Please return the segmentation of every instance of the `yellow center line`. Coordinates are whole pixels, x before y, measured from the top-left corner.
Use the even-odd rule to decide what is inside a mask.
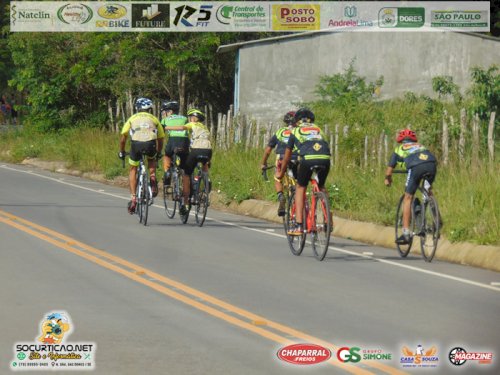
[[[338,346],[281,324],[268,320],[263,317],[225,302],[207,294],[145,268],[76,240],[63,234],[16,216],[4,211],[0,210],[0,221],[92,262],[151,288],[163,294],[232,324],[255,333],[279,344],[287,345],[294,343],[291,339],[281,336],[265,328],[270,328],[293,337],[338,350]],[[339,362],[333,358],[327,362],[354,374],[372,374],[367,370],[344,363]],[[396,368],[374,361],[366,361],[362,363],[390,374],[407,374]],[[239,319],[164,286],[154,281],[160,282],[213,305],[219,308],[248,319],[251,323]],[[154,279],[155,281],[147,280],[145,276]],[[117,266],[127,267],[130,271]],[[78,247],[86,251],[80,250],[74,247]]]

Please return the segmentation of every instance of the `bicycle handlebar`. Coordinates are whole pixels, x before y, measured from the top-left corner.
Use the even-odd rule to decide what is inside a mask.
[[[267,170],[270,169],[275,168],[275,166],[269,166],[262,169],[262,176],[264,180],[264,181],[269,182],[269,180],[267,174]]]

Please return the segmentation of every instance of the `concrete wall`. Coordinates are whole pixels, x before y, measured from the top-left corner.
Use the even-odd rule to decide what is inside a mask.
[[[239,95],[238,100],[240,112],[265,121],[275,121],[281,117],[298,102],[315,100],[314,89],[321,75],[331,75],[344,72],[352,58],[356,58],[355,67],[359,75],[366,77],[368,81],[375,81],[380,75],[384,75],[384,84],[380,93],[381,99],[401,96],[407,91],[434,96],[432,89],[432,78],[439,75],[450,75],[463,91],[470,85],[470,76],[469,69],[474,66],[488,67],[495,63],[500,65],[500,39],[487,38],[463,33],[443,32],[394,32],[388,33],[348,32],[343,33],[314,33],[241,45],[239,52]]]

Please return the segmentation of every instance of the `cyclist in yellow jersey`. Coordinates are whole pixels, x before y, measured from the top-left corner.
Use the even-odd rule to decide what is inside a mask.
[[[125,147],[127,136],[130,135],[131,139],[131,144],[129,160],[130,167],[129,178],[129,183],[131,195],[131,200],[128,204],[128,210],[131,215],[135,212],[137,201],[135,193],[136,191],[136,175],[143,150],[148,158],[148,166],[150,174],[152,191],[155,197],[158,193],[158,187],[156,179],[156,156],[161,154],[163,142],[165,136],[163,128],[157,118],[151,114],[153,103],[150,99],[144,98],[137,98],[135,105],[137,113],[130,117],[124,125],[121,131],[119,159],[125,160]]]
[[[321,190],[327,194],[324,185],[330,169],[330,150],[326,138],[320,128],[314,124],[315,116],[308,108],[300,108],[295,115],[295,121],[299,124],[293,131],[289,138],[283,161],[283,167],[280,172],[276,172],[276,178],[281,179],[292,156],[292,150],[297,149],[299,164],[297,174],[297,184],[295,196],[296,212],[296,227],[288,230],[288,235],[303,235],[303,227],[302,223],[303,219],[304,199],[306,189],[313,172],[311,167],[317,165],[326,167],[318,171],[318,185]]]
[[[272,149],[276,147],[276,172],[281,170],[286,147],[291,133],[296,126],[295,117],[295,111],[290,111],[284,115],[283,121],[286,125],[286,126],[279,128],[269,141],[265,149],[261,164],[261,170],[265,170],[267,167],[267,160],[271,153]],[[278,211],[278,216],[285,216],[285,199],[283,193],[283,186],[280,180],[275,179],[275,187],[279,204]],[[293,152],[290,166],[293,172],[294,177],[297,178],[297,153]]]
[[[184,205],[181,205],[179,213],[184,216],[187,211],[185,205],[189,204],[190,186],[190,178],[200,157],[202,157],[209,161],[204,164],[204,171],[208,171],[212,154],[212,149],[210,132],[203,122],[205,119],[205,115],[197,109],[192,109],[188,110],[187,115],[189,121],[186,125],[169,127],[169,130],[188,130],[190,137],[190,152],[185,164],[183,180],[183,187]]]
[[[436,165],[437,161],[434,155],[422,145],[418,143],[417,137],[415,132],[409,129],[404,129],[398,133],[397,142],[401,143],[394,151],[391,157],[386,170],[384,184],[389,187],[392,183],[392,173],[395,167],[397,166],[408,171],[403,204],[403,234],[395,241],[399,244],[408,244],[411,237],[410,225],[411,217],[411,203],[422,178],[426,175],[426,180],[432,185],[437,171]],[[418,207],[421,203],[416,200],[415,207]],[[430,187],[428,192],[432,194]]]

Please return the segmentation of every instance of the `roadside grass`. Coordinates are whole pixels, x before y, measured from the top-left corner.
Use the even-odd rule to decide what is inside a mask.
[[[482,244],[500,245],[500,184],[499,163],[490,164],[486,163],[471,168],[468,162],[462,165],[451,159],[448,167],[439,166],[434,189],[445,224],[442,232],[452,241],[467,241]],[[67,129],[61,132],[41,134],[28,131],[16,131],[2,132],[0,139],[0,160],[16,163],[28,158],[40,158],[46,160],[67,161],[68,167],[87,172],[103,173],[107,178],[128,174],[128,168],[122,168],[121,162],[117,157],[119,135],[95,129],[81,128],[79,129]],[[403,191],[404,183],[404,175],[394,175],[393,185],[390,189],[383,185],[384,168],[361,168],[353,161],[345,160],[332,167],[327,183],[335,215],[352,219],[389,225],[393,225],[397,201]],[[211,175],[214,190],[224,193],[228,200],[240,201],[253,198],[276,201],[273,179],[274,170],[268,170],[269,182],[263,180],[259,166],[263,152],[263,148],[248,151],[237,145],[226,151],[216,150],[212,162]],[[269,157],[269,163],[273,162],[273,157]]]

